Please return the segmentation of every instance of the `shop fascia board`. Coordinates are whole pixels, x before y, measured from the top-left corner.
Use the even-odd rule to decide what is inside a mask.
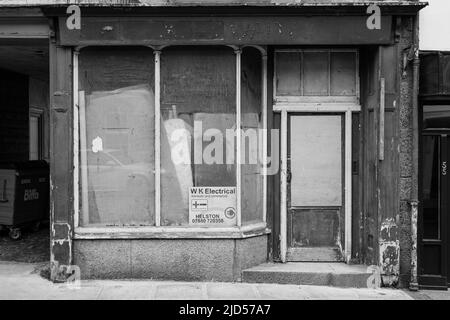
[[[408,1],[404,0],[379,1],[335,0],[316,1],[312,0],[300,2],[296,0],[249,0],[244,2],[236,0],[221,1],[209,0],[175,0],[171,1],[163,0],[136,0],[132,2],[128,0],[111,0],[107,1],[79,0],[2,0],[0,6],[5,7],[28,6],[26,7],[41,6],[49,6],[56,7],[60,6],[77,5],[87,7],[108,7],[112,6],[129,7],[151,7],[206,6],[212,6],[216,7],[225,6],[242,6],[265,7],[279,7],[283,6],[296,7],[356,7],[367,6],[375,3],[381,7],[394,6],[404,7],[407,6],[424,6],[428,2],[412,0]]]
[[[66,9],[71,3],[83,8],[83,15],[127,15],[131,16],[175,14],[180,15],[202,14],[213,15],[230,14],[234,16],[239,15],[256,15],[260,14],[281,15],[299,15],[303,14],[330,15],[340,15],[344,13],[360,15],[366,15],[367,7],[375,3],[380,7],[382,15],[414,15],[429,3],[422,1],[346,1],[340,2],[332,1],[311,2],[305,3],[294,0],[284,1],[253,1],[241,2],[233,0],[227,1],[216,1],[212,0],[198,1],[174,0],[175,1],[142,0],[131,3],[127,0],[116,0],[97,2],[79,0],[73,1],[57,0],[53,1],[45,0],[6,0],[2,0],[0,7],[41,7],[47,15],[56,16],[66,15]]]

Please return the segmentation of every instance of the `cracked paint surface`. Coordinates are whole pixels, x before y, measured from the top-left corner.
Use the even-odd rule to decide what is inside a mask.
[[[383,282],[385,286],[392,286],[397,284],[400,271],[400,243],[398,237],[398,227],[396,222],[394,218],[390,218],[383,221],[380,228],[379,251],[380,265],[382,273],[383,278]]]
[[[71,4],[87,6],[121,6],[125,7],[154,6],[182,6],[197,5],[220,6],[228,5],[231,6],[366,6],[371,3],[376,2],[383,6],[396,5],[421,5],[421,3],[413,0],[393,0],[389,1],[379,0],[366,1],[344,0],[249,0],[245,1],[235,0],[223,0],[219,1],[215,0],[96,0],[98,1],[90,0],[2,0],[0,6],[66,6]]]

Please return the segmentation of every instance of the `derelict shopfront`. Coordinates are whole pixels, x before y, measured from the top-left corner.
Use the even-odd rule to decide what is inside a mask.
[[[75,264],[81,267],[82,276],[106,278],[135,277],[237,281],[243,269],[269,261],[339,261],[382,265],[385,275],[399,278],[400,270],[400,242],[398,217],[407,207],[409,196],[401,197],[402,172],[400,168],[401,108],[409,112],[410,100],[400,94],[401,83],[412,79],[412,72],[400,77],[412,67],[403,61],[404,49],[414,43],[414,17],[420,5],[384,5],[380,29],[367,29],[365,6],[317,7],[254,7],[148,8],[83,8],[81,29],[67,29],[65,10],[46,9],[46,14],[55,17],[56,36],[51,49],[52,104],[53,208],[52,260],[54,266]],[[237,127],[245,133],[233,137]]]

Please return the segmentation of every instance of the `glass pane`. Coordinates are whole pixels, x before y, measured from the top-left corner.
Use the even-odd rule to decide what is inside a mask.
[[[423,136],[422,145],[422,188],[423,222],[423,237],[426,239],[439,239],[439,177],[440,173],[439,162],[439,136]]]
[[[290,96],[301,95],[301,54],[298,52],[276,52],[276,94],[279,96]]]
[[[304,96],[327,96],[329,92],[329,58],[329,52],[303,52],[303,64],[304,72],[303,70],[304,84]]]
[[[262,152],[262,120],[262,61],[261,54],[256,48],[245,48],[242,53],[241,66],[242,64],[241,85],[241,124],[243,132],[241,150],[242,163],[241,168],[241,185],[242,192],[241,204],[242,220],[243,224],[261,221],[263,220],[263,179],[260,153]]]
[[[236,201],[235,144],[234,131],[236,127],[236,108],[235,104],[236,80],[235,70],[236,62],[234,51],[227,47],[171,47],[163,51],[161,61],[162,95],[161,118],[161,185],[162,203],[161,214],[162,225],[181,225],[219,227],[236,225]],[[227,140],[227,131],[231,134],[231,138]]]
[[[331,74],[331,81],[330,79],[331,87],[331,96],[352,96],[356,95],[356,54],[353,52],[331,52],[331,62],[330,66]]]
[[[424,105],[423,108],[423,125],[424,129],[431,128],[450,128],[450,105]]]
[[[291,189],[291,206],[342,206],[342,143],[341,136],[342,126],[341,124],[342,120],[341,116],[328,115],[326,116],[290,116],[290,168],[292,174],[290,187]]]
[[[80,148],[82,199],[87,195],[88,204],[88,218],[82,213],[80,222],[81,226],[93,225],[152,225],[154,220],[154,93],[152,88],[154,80],[154,62],[152,50],[145,48],[125,48],[86,48],[81,51],[79,59],[79,69],[80,89],[85,93],[85,118],[81,117],[83,113],[80,109],[80,141],[86,148]],[[83,177],[83,170],[87,170],[87,182]],[[83,162],[85,155],[87,163]],[[82,206],[86,205],[82,200]]]

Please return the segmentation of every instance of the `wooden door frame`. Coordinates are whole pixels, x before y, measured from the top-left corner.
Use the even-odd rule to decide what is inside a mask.
[[[419,202],[417,228],[417,250],[418,280],[419,288],[423,289],[446,290],[450,285],[449,263],[450,255],[450,247],[449,243],[450,239],[450,218],[445,215],[440,217],[441,221],[440,231],[442,236],[441,261],[441,275],[428,275],[423,273],[424,253],[424,246],[423,237],[424,233],[423,222],[423,194],[422,196],[423,162],[422,152],[423,150],[423,135],[434,135],[439,136],[439,147],[442,148],[442,135],[447,135],[447,143],[450,143],[450,129],[446,128],[439,129],[435,128],[425,129],[423,125],[423,108],[428,105],[450,105],[450,100],[448,96],[444,97],[422,97],[420,102],[419,111],[419,125],[418,123],[419,136],[418,181],[418,190]],[[450,210],[448,201],[446,202],[447,208],[441,208],[441,210]],[[447,191],[450,187],[450,181],[447,181]],[[450,160],[450,154],[446,154],[448,160]],[[439,161],[442,161],[441,155],[439,155]],[[441,188],[439,191],[442,192]]]
[[[448,273],[448,232],[449,220],[447,214],[449,211],[449,202],[447,198],[442,198],[442,194],[447,194],[449,187],[449,179],[442,180],[442,163],[450,161],[448,148],[450,143],[450,130],[428,129],[430,130],[422,130],[420,134],[420,148],[422,151],[423,145],[423,136],[434,136],[439,138],[438,142],[439,150],[438,154],[439,168],[439,221],[439,239],[424,239],[423,210],[423,201],[421,201],[419,206],[418,233],[418,238],[419,270],[418,274],[419,278],[419,287],[426,289],[445,289],[449,286]],[[441,255],[440,275],[423,274],[424,260],[423,256],[426,243],[440,243]],[[419,191],[420,199],[422,199],[423,164],[423,155],[420,151],[419,166]],[[445,144],[446,148],[442,148]]]
[[[287,103],[283,104],[277,104],[273,106],[273,111],[281,113],[281,134],[280,159],[281,163],[280,178],[280,252],[280,258],[282,262],[286,262],[287,250],[287,181],[287,151],[288,147],[287,143],[288,139],[287,125],[288,113],[339,113],[344,115],[345,123],[345,157],[344,190],[345,226],[344,258],[347,263],[350,261],[352,249],[352,154],[352,112],[361,112],[361,106],[357,104],[345,103],[327,103],[323,104],[315,103]]]

